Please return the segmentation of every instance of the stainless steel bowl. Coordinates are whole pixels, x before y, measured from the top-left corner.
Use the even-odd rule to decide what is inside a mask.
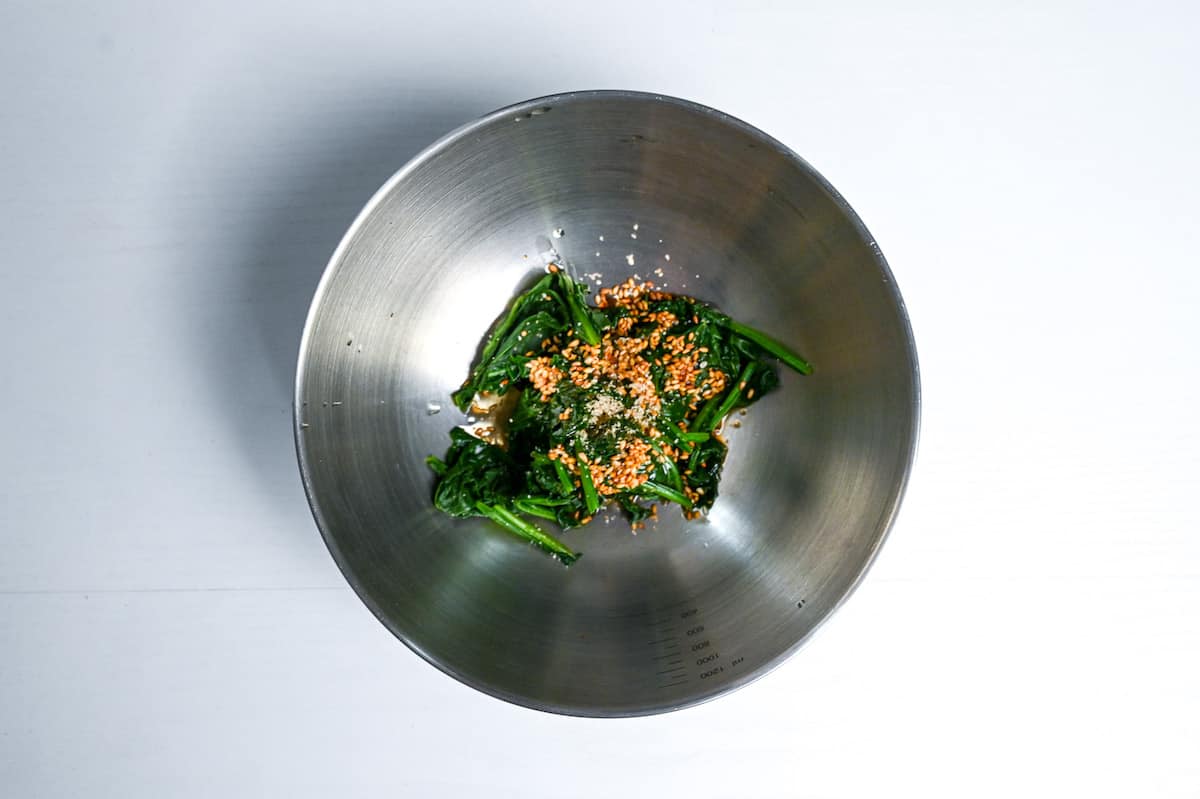
[[[468,685],[516,704],[589,717],[661,713],[711,699],[761,676],[793,653],[846,598],[867,570],[895,516],[913,459],[920,411],[916,352],[901,298],[876,243],[844,200],[810,166],[773,138],[723,113],[682,100],[632,92],[581,92],[538,99],[500,110],[441,139],[401,169],[369,202],[338,247],[316,293],[301,344],[296,390],[296,437],[302,477],[321,533],[348,581],[384,625],[429,662]],[[463,379],[483,335],[518,287],[553,256],[610,284],[635,274],[703,299],[791,344],[817,367],[811,378],[784,372],[782,388],[755,405],[734,430],[720,496],[706,521],[687,522],[673,509],[636,536],[617,518],[562,535],[584,557],[569,570],[483,520],[455,520],[434,511],[425,456],[446,449],[448,429],[464,421],[447,398]]]

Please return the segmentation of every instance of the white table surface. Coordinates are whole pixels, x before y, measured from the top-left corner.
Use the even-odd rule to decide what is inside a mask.
[[[1200,157],[1200,13],[1194,3],[833,3],[741,2],[601,3],[17,2],[0,6],[0,414],[0,791],[5,797],[264,796],[564,797],[1193,796],[1200,794],[1200,377]],[[695,709],[643,720],[579,720],[520,709],[472,691],[425,664],[380,626],[345,585],[313,526],[294,464],[288,397],[301,324],[322,265],[356,211],[389,174],[442,132],[503,104],[563,89],[640,88],[690,98],[740,116],[788,143],[826,175],[859,211],[887,254],[911,311],[924,377],[923,437],[911,488],[892,536],[864,587],[800,655],[749,688]]]

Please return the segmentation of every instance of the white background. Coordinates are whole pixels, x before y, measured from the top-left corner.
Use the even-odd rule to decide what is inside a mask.
[[[330,796],[503,797],[1200,796],[1200,431],[1198,224],[1200,217],[1200,13],[1194,3],[1044,3],[536,2],[7,2],[0,9],[0,788],[5,797]],[[842,190],[878,239],[905,295],[917,338],[925,388],[922,443],[908,498],[879,562],[859,592],[802,653],[758,683],[708,705],[660,717],[615,721],[566,719],[510,706],[454,683],[391,638],[344,584],[313,527],[294,464],[288,397],[301,324],[322,266],[356,211],[387,176],[438,135],[495,107],[558,90],[631,87],[686,97],[738,115],[788,143]]]

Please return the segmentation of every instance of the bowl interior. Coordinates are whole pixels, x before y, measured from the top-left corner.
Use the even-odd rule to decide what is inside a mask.
[[[872,558],[898,506],[915,445],[918,399],[915,356],[904,310],[883,258],[853,212],[811,168],[765,134],[715,111],[677,100],[630,93],[582,93],[543,99],[498,112],[443,139],[399,172],[369,204],[335,254],[309,315],[297,381],[297,436],[303,476],[319,524],[334,557],[361,597],[390,629],[431,662],[472,686],[528,707],[587,715],[629,715],[662,711],[701,701],[748,681],[782,660],[848,595]],[[447,397],[461,383],[486,329],[549,256],[609,285],[635,275],[706,301],[790,344],[816,365],[810,378],[782,370],[782,388],[757,403],[729,434],[730,450],[719,498],[707,520],[687,522],[672,508],[636,537],[619,517],[603,518],[562,538],[585,556],[570,570],[482,520],[454,520],[433,510],[426,455],[444,453],[449,428],[464,421]]]

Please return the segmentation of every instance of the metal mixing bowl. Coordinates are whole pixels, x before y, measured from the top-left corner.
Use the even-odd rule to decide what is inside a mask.
[[[678,99],[631,92],[581,92],[539,99],[501,110],[448,134],[406,165],[371,199],[336,251],[316,293],[301,344],[296,390],[296,437],[302,477],[321,533],[348,581],[384,625],[429,662],[468,685],[511,702],[548,711],[591,716],[647,715],[698,703],[744,685],[785,660],[843,602],[862,577],[892,523],[911,467],[918,427],[919,387],[914,343],[901,298],[875,241],[843,199],[810,166],[770,136],[720,112]],[[810,378],[783,371],[781,388],[757,403],[730,434],[730,450],[719,497],[707,520],[686,522],[673,506],[638,536],[616,517],[561,535],[584,558],[568,569],[485,520],[456,520],[434,510],[425,456],[445,452],[448,430],[464,421],[447,397],[463,381],[481,339],[511,297],[548,258],[560,258],[580,274],[600,272],[606,286],[636,274],[711,303],[793,346],[816,366]]]

